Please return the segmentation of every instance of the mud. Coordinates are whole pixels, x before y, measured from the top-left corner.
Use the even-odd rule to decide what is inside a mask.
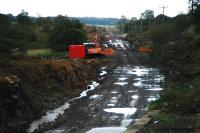
[[[103,80],[100,82],[98,87],[94,90],[89,92],[87,96],[80,99],[74,101],[70,103],[70,107],[66,110],[64,114],[54,122],[45,124],[40,127],[36,132],[41,132],[52,133],[56,132],[67,133],[96,133],[101,132],[108,133],[112,132],[121,133],[126,130],[128,126],[136,121],[145,113],[150,101],[154,100],[158,97],[164,83],[164,78],[159,71],[159,70],[150,66],[151,62],[149,55],[137,53],[127,42],[117,40],[112,44],[107,44],[107,46],[115,48],[115,52],[114,56],[109,58],[112,60],[112,64],[103,64],[103,71],[107,72],[103,77],[99,74],[99,78]],[[139,82],[140,84],[135,85]]]
[[[56,61],[48,60],[44,61],[40,61],[32,59],[24,59],[18,60],[4,59],[0,61],[0,109],[0,132],[4,133],[17,132],[21,133],[26,131],[32,121],[37,119],[44,115],[46,111],[58,107],[68,100],[78,96],[84,90],[91,80],[95,79],[95,76],[101,72],[99,69],[99,63],[94,61],[67,61],[63,60]]]

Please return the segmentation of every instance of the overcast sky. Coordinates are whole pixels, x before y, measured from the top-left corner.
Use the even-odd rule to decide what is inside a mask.
[[[93,17],[108,17],[119,18],[123,15],[124,15],[129,18],[134,17],[135,17],[139,18],[141,13],[145,11],[146,9],[150,9],[154,11],[156,16],[157,15],[161,13],[162,13],[162,8],[159,8],[164,5],[169,7],[165,9],[165,14],[169,16],[175,16],[178,14],[183,13],[187,13],[188,9],[188,0],[0,0],[0,13],[2,13],[6,14],[11,13],[14,15],[16,15],[20,13],[22,9],[23,9],[28,12],[30,16],[49,16],[66,15],[72,17],[86,17],[84,16]]]

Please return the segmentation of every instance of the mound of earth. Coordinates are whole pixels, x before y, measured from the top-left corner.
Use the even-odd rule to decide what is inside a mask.
[[[30,59],[14,60],[4,59],[0,61],[0,106],[0,132],[25,132],[29,123],[34,119],[38,118],[48,110],[56,107],[60,105],[65,101],[72,98],[77,96],[85,89],[88,82],[94,80],[99,72],[99,62],[95,61],[78,61],[80,60],[72,61],[67,61],[63,60],[53,61],[52,60],[40,61]]]

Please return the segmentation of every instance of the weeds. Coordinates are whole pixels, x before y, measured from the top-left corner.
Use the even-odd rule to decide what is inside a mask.
[[[159,109],[166,112],[181,114],[193,114],[200,113],[200,82],[199,78],[197,78],[193,80],[187,83],[186,84],[186,80],[185,83],[171,83],[167,85],[166,89],[162,92],[159,100],[152,103],[150,107],[151,111],[153,109]]]

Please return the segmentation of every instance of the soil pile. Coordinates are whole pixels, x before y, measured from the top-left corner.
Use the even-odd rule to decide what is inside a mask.
[[[67,62],[63,60],[54,61],[50,60],[44,61],[39,61],[27,59],[20,60],[9,60],[5,59],[0,61],[0,109],[0,132],[24,132],[30,122],[34,119],[38,118],[48,110],[56,107],[60,105],[65,101],[74,97],[76,97],[85,89],[88,82],[95,79],[99,73],[99,63],[96,61],[69,61]]]

